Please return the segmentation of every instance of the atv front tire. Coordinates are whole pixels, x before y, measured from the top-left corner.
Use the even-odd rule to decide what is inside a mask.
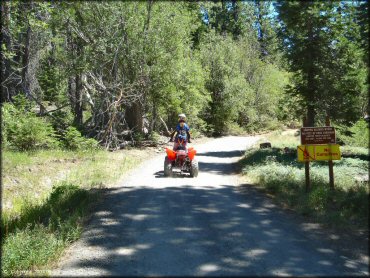
[[[165,158],[164,165],[164,176],[167,177],[171,177],[172,175],[172,162],[168,159],[167,155]]]
[[[197,177],[198,175],[199,170],[198,161],[194,159],[194,160],[191,161],[190,176],[193,177]]]

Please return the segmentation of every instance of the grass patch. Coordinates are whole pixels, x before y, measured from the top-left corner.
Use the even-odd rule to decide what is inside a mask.
[[[305,189],[305,183],[304,164],[297,162],[296,153],[296,139],[293,134],[285,135],[280,134],[272,134],[271,141],[273,148],[269,149],[260,149],[256,147],[248,151],[242,161],[244,175],[253,183],[273,194],[278,202],[314,219],[319,222],[333,226],[346,228],[355,227],[363,229],[368,228],[369,204],[368,170],[369,172],[367,149],[349,147],[343,148],[344,155],[341,161],[334,161],[335,191],[330,191],[329,186],[328,167],[327,162],[310,162],[311,191],[306,194]]]
[[[107,187],[116,183],[129,170],[135,167],[144,157],[142,152],[136,150],[112,152],[102,150],[86,151],[43,150],[34,152],[3,152],[3,188],[1,232],[2,252],[2,274],[9,276],[23,275],[44,269],[59,257],[65,247],[71,242],[79,238],[82,230],[83,219],[88,215],[90,206],[97,199],[97,195],[91,193],[93,189]]]
[[[101,150],[91,151],[78,151],[78,152],[58,150],[50,151],[45,150],[41,151],[24,153],[3,151],[3,188],[2,197],[3,213],[11,217],[15,217],[20,214],[23,206],[26,202],[36,204],[46,198],[50,194],[53,184],[60,182],[65,182],[74,184],[87,189],[98,187],[106,187],[112,185],[119,180],[124,173],[131,169],[140,162],[142,158],[133,151],[125,152],[109,152]]]
[[[2,274],[7,276],[24,275],[28,271],[41,268],[60,255],[64,247],[69,243],[79,238],[82,230],[82,222],[88,213],[89,209],[91,203],[96,200],[97,196],[85,189],[82,189],[75,185],[64,183],[54,187],[49,197],[43,202],[36,205],[28,203],[24,204],[21,214],[16,218],[2,218],[1,228],[2,248]]]

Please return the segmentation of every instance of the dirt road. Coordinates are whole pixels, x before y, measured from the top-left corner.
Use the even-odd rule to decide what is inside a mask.
[[[52,271],[50,275],[77,276],[103,275],[108,276],[158,276],[177,275],[188,276],[283,275],[301,276],[306,275],[368,275],[368,260],[351,257],[346,250],[339,249],[334,242],[342,239],[324,233],[313,224],[306,223],[292,214],[276,207],[271,200],[247,185],[241,185],[236,169],[237,162],[247,147],[258,141],[256,137],[224,137],[197,146],[200,171],[198,178],[181,177],[163,178],[163,165],[164,153],[143,164],[130,175],[120,187],[110,189],[103,203],[99,205],[81,239],[70,248],[60,263],[59,268]]]

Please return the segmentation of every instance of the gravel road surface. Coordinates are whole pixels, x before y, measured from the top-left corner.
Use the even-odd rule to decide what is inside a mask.
[[[124,183],[107,191],[103,201],[99,204],[80,240],[72,245],[58,264],[58,268],[49,273],[53,276],[177,276],[254,276],[258,275],[269,276],[314,276],[368,275],[368,256],[354,256],[345,248],[340,247],[346,239],[336,235],[328,234],[315,224],[307,223],[293,213],[279,208],[267,197],[246,184],[241,184],[237,171],[237,162],[247,148],[257,141],[258,137],[225,137],[210,141],[201,145],[194,145],[198,152],[200,171],[198,178],[179,176],[171,178],[163,178],[163,167],[164,153],[145,162],[136,169],[125,179]],[[347,242],[344,246],[351,246],[351,242]]]

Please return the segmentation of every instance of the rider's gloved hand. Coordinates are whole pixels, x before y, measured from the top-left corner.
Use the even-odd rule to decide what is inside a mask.
[[[190,139],[189,138],[188,143],[191,143]]]

